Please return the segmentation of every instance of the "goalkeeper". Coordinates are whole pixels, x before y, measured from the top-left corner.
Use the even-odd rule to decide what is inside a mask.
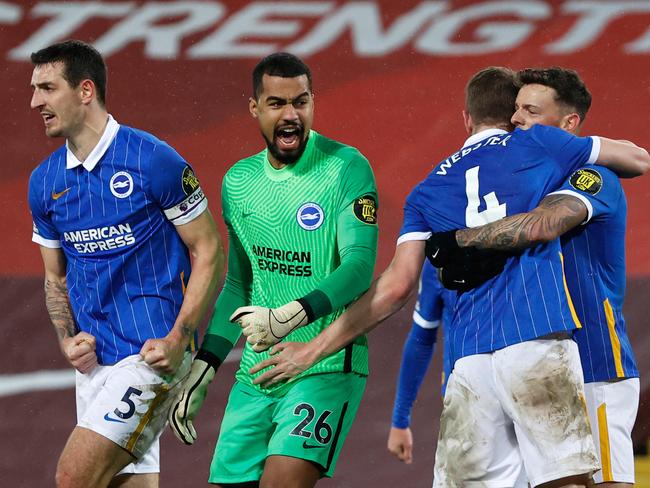
[[[310,368],[290,382],[281,382],[268,388],[254,385],[249,369],[270,356],[267,350],[286,336],[292,341],[308,342],[344,312],[344,307],[370,286],[377,248],[376,188],[370,164],[356,149],[326,138],[311,130],[314,106],[309,67],[293,55],[278,52],[262,60],[253,71],[253,95],[249,103],[250,112],[257,121],[268,148],[235,164],[224,177],[222,192],[223,216],[229,232],[228,274],[203,343],[193,363],[191,374],[170,412],[170,424],[178,438],[189,445],[197,438],[192,422],[200,408],[214,374],[244,330],[247,340],[223,419],[209,477],[210,483],[313,487],[322,476],[332,476],[339,453],[359,405],[368,375],[367,341],[364,336]]]

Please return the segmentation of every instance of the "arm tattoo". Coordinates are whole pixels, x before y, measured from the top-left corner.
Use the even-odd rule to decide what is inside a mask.
[[[49,315],[57,333],[59,340],[69,337],[73,337],[76,333],[76,328],[70,304],[66,285],[63,283],[51,281],[46,278],[44,287],[45,289],[45,297],[46,305]]]
[[[587,218],[587,209],[583,202],[575,197],[563,194],[549,195],[531,212],[514,215],[483,226],[458,231],[455,236],[460,247],[475,247],[481,249],[512,250],[519,250],[552,240],[580,224]]]

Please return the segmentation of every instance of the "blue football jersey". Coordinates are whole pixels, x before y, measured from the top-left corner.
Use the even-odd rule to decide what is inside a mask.
[[[627,332],[622,309],[626,284],[625,251],[625,240],[627,205],[623,189],[617,176],[608,169],[600,167],[587,167],[576,170],[555,193],[569,194],[582,200],[588,210],[587,222],[563,235],[561,239],[567,282],[576,311],[583,326],[574,336],[579,347],[585,382],[605,381],[620,378],[639,377],[638,371]]]
[[[48,248],[61,248],[67,260],[66,278],[70,301],[78,329],[92,334],[97,340],[96,351],[100,364],[111,364],[138,352],[147,339],[164,337],[172,327],[182,304],[184,291],[191,269],[188,251],[174,227],[191,221],[207,209],[207,201],[191,168],[170,146],[147,133],[120,125],[111,116],[98,144],[82,164],[65,145],[56,151],[33,171],[29,183],[29,202],[33,220],[33,241]]]
[[[427,239],[430,233],[483,225],[513,214],[530,211],[549,193],[560,186],[569,175],[583,165],[596,162],[601,141],[597,138],[579,138],[553,127],[537,125],[528,130],[516,130],[510,133],[497,129],[483,131],[470,137],[460,150],[436,166],[426,179],[416,186],[407,198],[403,225],[398,242]],[[557,332],[570,332],[580,325],[570,306],[563,271],[559,239],[546,244],[537,246],[508,259],[503,272],[475,289],[458,295],[450,329],[447,335],[452,364],[461,357],[490,351]]]
[[[451,323],[455,301],[457,293],[443,287],[437,276],[437,271],[427,259],[423,266],[420,278],[417,301],[413,313],[413,323],[425,329],[439,329],[441,325],[446,326]],[[443,347],[443,372],[442,385],[443,395],[451,370],[450,355],[448,349],[448,341],[445,340]]]

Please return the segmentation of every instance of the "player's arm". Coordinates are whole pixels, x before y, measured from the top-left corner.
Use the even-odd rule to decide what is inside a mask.
[[[70,304],[66,280],[66,260],[61,248],[51,248],[39,246],[45,269],[45,281],[44,286],[46,307],[57,334],[61,351],[71,365],[82,373],[87,373],[97,365],[97,358],[95,352],[95,337],[85,332],[78,332]]]
[[[223,288],[219,295],[204,338],[200,348],[192,364],[191,370],[169,412],[170,427],[178,439],[190,446],[198,437],[192,422],[200,410],[206,398],[209,385],[212,381],[218,369],[234,346],[241,334],[241,327],[230,322],[229,318],[233,311],[249,302],[252,274],[250,262],[240,242],[229,225],[228,240],[229,240],[228,269]],[[224,209],[224,217],[226,217],[227,206],[224,189],[222,193],[222,205]]]
[[[410,421],[411,411],[421,385],[429,366],[435,347],[438,327],[423,327],[414,321],[408,336],[404,344],[395,400],[393,406],[392,421],[387,446],[389,451],[406,464],[412,463],[412,454],[413,438],[410,428]],[[419,295],[432,291],[423,288]]]
[[[376,192],[374,180],[369,164],[365,159],[357,156],[349,165],[347,174],[342,176],[343,187],[340,191],[342,196],[337,218],[337,246],[340,258],[340,264],[334,271],[318,283],[317,287],[306,295],[275,309],[254,306],[238,309],[231,319],[240,324],[247,339],[255,351],[264,351],[281,340],[297,327],[301,327],[350,303],[370,286],[374,268],[378,235],[376,212]]]
[[[293,377],[327,356],[335,353],[360,336],[372,330],[381,322],[399,310],[408,300],[417,283],[424,258],[424,241],[405,241],[398,245],[393,260],[389,266],[361,297],[330,325],[308,343],[280,343],[274,346],[271,357],[259,363],[251,369],[251,375],[273,365],[273,367],[255,379],[255,384],[273,384]]]
[[[634,144],[630,141],[609,139],[600,137],[600,151],[597,160],[597,164],[607,167],[622,177],[628,178],[643,175],[650,169],[650,156],[647,150]]]
[[[164,374],[173,374],[182,361],[184,353],[195,331],[203,318],[212,298],[223,269],[224,254],[220,237],[210,213],[206,208],[199,216],[187,223],[176,226],[176,230],[189,251],[192,259],[192,271],[185,292],[181,308],[172,328],[165,338],[159,339],[150,339],[146,341],[141,351],[144,360],[153,368]]]
[[[552,241],[571,229],[583,223],[587,218],[588,210],[584,202],[575,196],[564,194],[550,194],[541,201],[539,206],[530,212],[513,215],[483,226],[455,231],[455,236],[459,247],[475,247],[479,249],[491,249],[507,251],[519,250]]]

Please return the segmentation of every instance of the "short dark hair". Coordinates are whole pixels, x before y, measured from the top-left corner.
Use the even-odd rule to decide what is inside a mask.
[[[514,112],[516,98],[519,86],[515,72],[508,68],[502,67],[488,67],[478,72],[471,78],[466,87],[466,108],[475,125],[492,124],[504,124],[511,125],[510,120]]]
[[[76,87],[85,79],[91,79],[97,88],[97,99],[101,105],[105,107],[107,76],[107,68],[101,55],[93,46],[78,40],[68,40],[47,47],[31,54],[31,61],[36,66],[60,62],[63,63],[63,77],[72,88]]]
[[[301,59],[292,54],[284,52],[276,52],[262,59],[256,66],[253,71],[252,79],[253,83],[253,93],[256,100],[262,92],[262,80],[264,75],[275,76],[286,78],[293,78],[303,75],[307,76],[309,90],[312,91],[312,78],[310,69]]]
[[[537,84],[549,87],[554,89],[556,93],[555,101],[575,111],[583,122],[591,105],[592,97],[585,84],[576,71],[569,69],[555,66],[547,68],[530,68],[519,71],[518,76],[520,83],[524,85],[529,84]]]

